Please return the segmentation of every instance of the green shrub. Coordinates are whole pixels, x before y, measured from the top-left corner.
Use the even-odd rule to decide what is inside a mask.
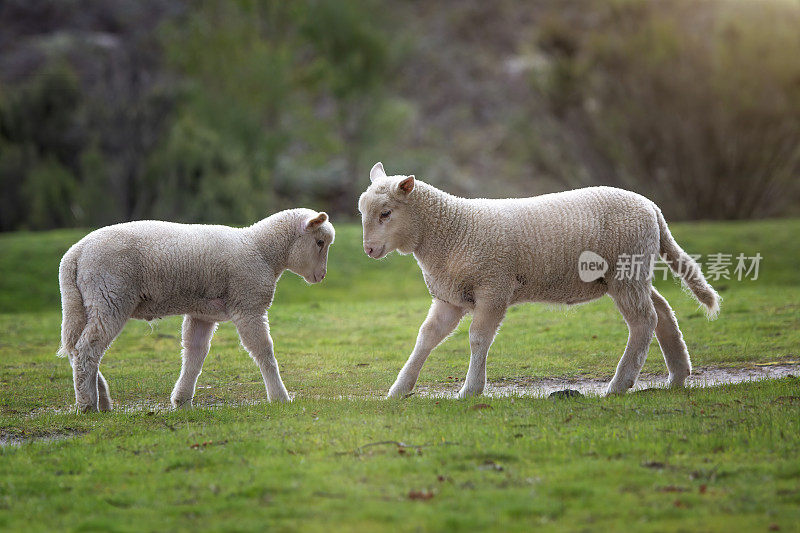
[[[800,46],[800,8],[795,4],[775,2],[691,2],[677,0],[665,2],[630,1],[608,4],[605,9],[596,8],[602,17],[593,26],[577,30],[563,22],[546,27],[539,38],[539,47],[550,55],[549,83],[542,87],[556,111],[571,111],[571,119],[587,132],[590,145],[614,169],[610,175],[592,177],[645,192],[666,206],[672,216],[695,218],[747,218],[778,214],[798,193],[797,177],[800,172]]]

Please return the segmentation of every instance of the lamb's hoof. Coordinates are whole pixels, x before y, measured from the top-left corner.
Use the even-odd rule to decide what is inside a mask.
[[[559,399],[581,397],[585,396],[579,391],[572,389],[565,389],[563,390],[555,391],[550,394],[549,398]]]
[[[174,410],[189,410],[193,408],[192,401],[192,397],[184,400],[176,399],[171,399],[171,403]]]
[[[388,399],[394,398],[401,399],[410,397],[413,393],[412,394],[413,385],[399,384],[396,382],[390,389],[387,395]]]
[[[685,388],[685,382],[688,376],[688,375],[682,377],[670,376],[668,380],[668,387],[672,389],[681,389]]]
[[[483,393],[483,388],[467,388],[466,386],[461,388],[458,393],[458,398],[461,399],[472,397],[479,396]]]
[[[284,392],[278,394],[272,395],[268,395],[268,401],[271,403],[291,403],[292,400],[286,391],[282,391]]]
[[[613,396],[619,396],[623,395],[627,393],[628,388],[613,387],[609,386],[605,394],[606,397]]]
[[[109,412],[113,410],[113,402],[109,399],[111,398],[101,398],[99,401],[99,410],[103,412]]]
[[[98,406],[96,405],[77,405],[77,410],[79,414],[81,414],[94,413],[99,412]]]
[[[287,397],[272,398],[267,400],[271,403],[291,403],[292,401],[290,397],[286,396]]]
[[[632,388],[634,384],[634,379],[626,383],[613,380],[609,384],[605,396],[620,395],[624,395],[628,390]]]

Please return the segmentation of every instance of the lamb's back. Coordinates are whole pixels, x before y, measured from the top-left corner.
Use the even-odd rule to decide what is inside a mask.
[[[231,271],[258,260],[241,230],[225,226],[174,223],[158,221],[136,221],[109,226],[92,232],[79,242],[80,255],[77,259],[79,280],[86,284],[106,283],[116,285],[120,291],[133,291],[141,300],[154,302],[169,301],[180,306],[181,300],[222,296],[227,293]]]
[[[612,270],[621,255],[656,253],[658,243],[658,229],[654,204],[644,197],[632,192],[610,187],[591,187],[564,192],[519,199],[483,199],[467,200],[469,236],[465,241],[464,257],[467,265],[488,282],[503,286],[515,286],[518,300],[575,301],[597,297],[579,278],[577,264],[582,251],[592,251],[607,259]]]
[[[80,243],[83,251],[82,256],[86,261],[95,258],[105,261],[115,261],[122,260],[146,270],[169,268],[175,269],[192,264],[199,264],[212,258],[216,262],[227,259],[232,253],[240,252],[243,245],[241,231],[227,226],[192,224],[183,224],[159,221],[135,221],[105,227],[88,234]]]

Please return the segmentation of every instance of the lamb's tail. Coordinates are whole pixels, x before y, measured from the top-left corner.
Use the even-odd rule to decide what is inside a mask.
[[[75,351],[75,346],[86,324],[86,314],[82,295],[77,284],[77,261],[79,254],[77,247],[72,247],[62,258],[59,268],[59,278],[62,306],[62,324],[61,343],[57,355],[61,357],[68,356],[71,361]]]
[[[699,266],[675,241],[659,208],[656,206],[656,211],[660,233],[660,254],[673,272],[680,277],[685,285],[694,295],[699,302],[705,307],[708,318],[713,320],[719,314],[721,298],[704,277]]]

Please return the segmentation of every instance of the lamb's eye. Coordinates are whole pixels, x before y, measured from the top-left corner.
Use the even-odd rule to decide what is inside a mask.
[[[391,210],[388,210],[381,212],[379,219],[381,220],[387,220],[391,213]]]
[[[316,244],[321,248],[322,248],[324,244],[324,240],[317,240]]]

